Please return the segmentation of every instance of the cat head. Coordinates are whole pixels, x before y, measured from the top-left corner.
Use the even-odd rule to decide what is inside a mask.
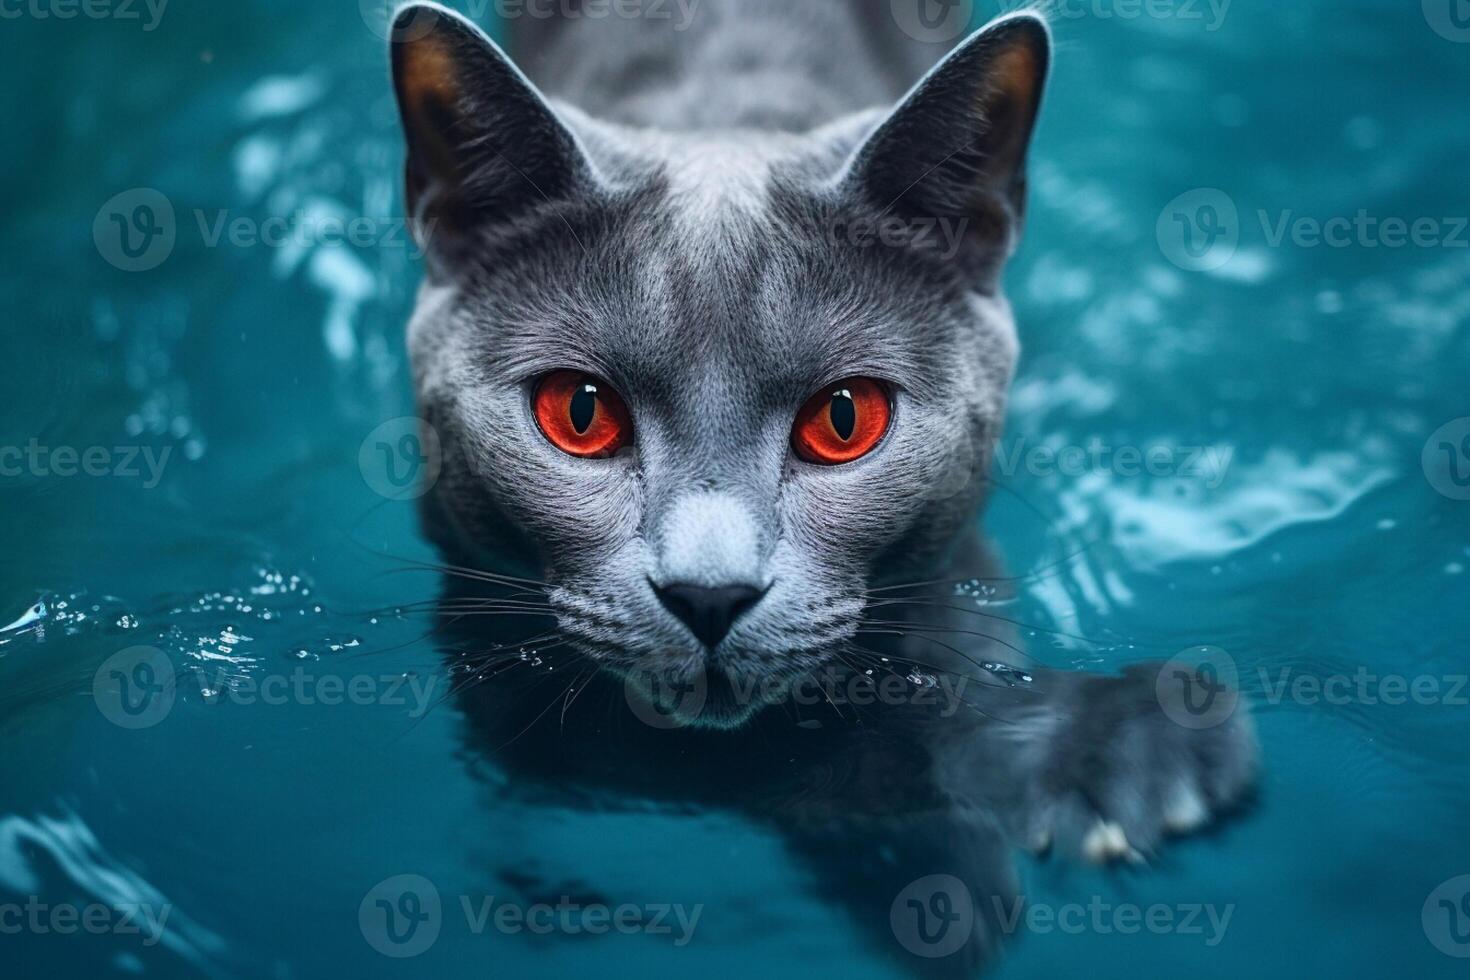
[[[1025,163],[1051,50],[1046,25],[1034,15],[1009,15],[963,43],[896,105],[835,121],[813,132],[657,132],[612,125],[550,101],[472,24],[436,6],[413,6],[400,13],[391,59],[408,146],[407,201],[429,267],[409,333],[420,408],[444,444],[444,468],[430,504],[455,551],[533,555],[566,638],[613,673],[707,678],[710,693],[698,721],[732,727],[763,705],[731,692],[823,666],[854,637],[874,574],[930,558],[975,517],[1018,351],[1014,323],[999,285],[1003,265],[1018,240],[1025,200]]]

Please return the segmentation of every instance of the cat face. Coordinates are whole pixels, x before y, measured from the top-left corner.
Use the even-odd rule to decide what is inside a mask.
[[[408,193],[431,266],[409,334],[421,407],[447,450],[434,504],[458,550],[519,548],[533,555],[547,581],[561,631],[581,650],[615,673],[699,680],[708,690],[699,723],[734,726],[759,708],[770,677],[791,677],[825,664],[855,633],[873,572],[928,557],[974,515],[1017,353],[1013,322],[996,282],[1016,235],[1024,190],[1022,165],[1046,66],[1046,31],[1033,18],[1011,18],[959,49],[893,112],[862,114],[808,134],[660,134],[617,127],[547,103],[493,45],[469,24],[442,12],[433,29],[394,44],[395,76],[409,142]]]

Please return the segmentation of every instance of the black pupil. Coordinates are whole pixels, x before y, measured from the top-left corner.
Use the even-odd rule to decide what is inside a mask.
[[[834,393],[830,407],[830,416],[833,429],[844,442],[851,439],[856,425],[856,407],[849,391],[843,390]]]
[[[597,404],[597,389],[595,385],[583,384],[572,397],[570,407],[570,420],[578,434],[585,434],[593,422]]]

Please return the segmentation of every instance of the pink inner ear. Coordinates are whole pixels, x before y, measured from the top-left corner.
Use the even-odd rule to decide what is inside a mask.
[[[402,83],[404,97],[416,112],[424,110],[425,102],[432,99],[450,107],[461,97],[455,62],[445,45],[438,39],[431,37],[410,43],[402,65]]]
[[[462,92],[457,61],[442,38],[432,36],[407,43],[400,66],[399,85],[406,126],[410,128],[419,158],[436,179],[453,186],[459,175],[455,149],[443,127],[458,116]]]
[[[994,177],[1020,169],[1029,145],[1039,95],[1040,69],[1036,51],[1028,44],[1017,42],[995,55],[987,71],[985,87],[980,94],[980,115],[985,121],[992,147],[987,171]]]
[[[1029,45],[1019,42],[996,57],[991,70],[991,85],[986,101],[993,104],[997,97],[1013,100],[1023,106],[1029,106],[1035,102],[1038,74],[1038,66],[1035,53]]]

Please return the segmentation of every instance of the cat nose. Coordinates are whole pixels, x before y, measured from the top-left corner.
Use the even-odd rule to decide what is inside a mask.
[[[730,631],[737,619],[756,605],[768,590],[745,586],[709,587],[679,583],[664,586],[654,585],[654,590],[664,607],[687,626],[696,637],[710,649],[716,647]]]

